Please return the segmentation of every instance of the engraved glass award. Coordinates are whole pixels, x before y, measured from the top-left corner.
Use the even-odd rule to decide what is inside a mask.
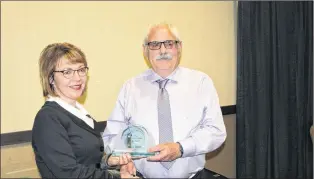
[[[150,156],[154,156],[156,154],[153,152],[147,152],[148,148],[154,146],[154,142],[153,138],[147,131],[144,127],[137,125],[128,125],[127,129],[122,130],[114,140],[114,149],[112,153],[112,156],[119,156],[124,153],[129,153],[133,159],[138,158],[142,158]]]

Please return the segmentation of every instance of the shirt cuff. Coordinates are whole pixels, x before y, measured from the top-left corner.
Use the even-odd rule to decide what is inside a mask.
[[[182,147],[184,152],[183,153],[182,158],[186,157],[190,157],[195,155],[195,145],[194,141],[192,137],[190,137],[181,141],[179,141]]]

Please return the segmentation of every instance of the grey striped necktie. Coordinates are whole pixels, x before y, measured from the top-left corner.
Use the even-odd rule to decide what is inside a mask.
[[[159,142],[160,144],[169,142],[173,142],[173,134],[172,123],[170,106],[169,97],[167,90],[165,88],[166,85],[169,80],[170,79],[166,79],[164,80],[156,80],[159,84],[158,101],[158,115],[159,135]],[[164,167],[168,169],[171,168],[171,167],[174,162],[175,161],[170,161],[172,162],[161,162],[161,163]]]

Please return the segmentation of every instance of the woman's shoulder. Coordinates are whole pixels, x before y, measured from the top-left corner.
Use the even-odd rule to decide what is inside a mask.
[[[66,112],[60,105],[53,101],[46,101],[39,111],[36,114],[34,123],[38,123],[40,124],[47,123],[51,123],[52,121],[59,122],[63,123],[65,121],[61,121],[67,119],[64,117],[68,115],[67,114]]]
[[[62,110],[61,106],[59,106],[56,102],[52,101],[46,101],[39,111],[38,112],[36,116],[41,115],[49,114],[50,115],[55,115],[61,112],[62,112]]]

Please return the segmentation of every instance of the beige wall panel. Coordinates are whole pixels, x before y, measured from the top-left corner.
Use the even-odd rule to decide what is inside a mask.
[[[90,68],[88,92],[85,101],[85,106],[98,122],[107,120],[114,106],[119,91],[123,83],[131,77],[138,74],[147,69],[142,54],[141,44],[150,24],[166,21],[177,26],[183,42],[183,51],[182,66],[197,69],[206,73],[213,79],[219,95],[221,106],[235,104],[235,72],[234,19],[233,2],[190,2],[186,1],[178,2],[165,1],[155,2],[89,2],[85,1],[67,2],[54,1],[40,2],[7,2],[1,2],[1,133],[31,130],[35,115],[44,102],[39,81],[38,60],[40,52],[46,45],[56,42],[70,42],[80,47],[86,54]]]

